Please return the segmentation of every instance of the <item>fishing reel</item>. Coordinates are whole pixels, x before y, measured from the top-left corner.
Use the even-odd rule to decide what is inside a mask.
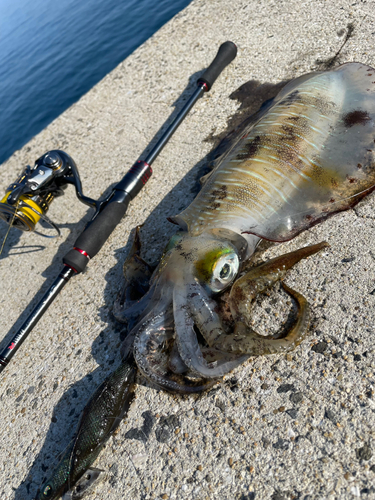
[[[46,153],[36,160],[32,168],[28,165],[16,181],[7,188],[6,193],[0,203],[0,218],[8,224],[26,232],[31,231],[45,237],[55,237],[61,234],[59,228],[48,218],[46,214],[54,198],[63,195],[68,184],[74,185],[78,199],[83,203],[99,210],[99,202],[83,195],[81,182],[77,167],[73,159],[67,154],[60,150],[53,150]],[[58,233],[52,235],[35,231],[35,225],[42,219]]]

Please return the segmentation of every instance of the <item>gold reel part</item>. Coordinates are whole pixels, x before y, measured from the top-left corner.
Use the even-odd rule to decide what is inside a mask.
[[[11,205],[7,203],[7,199],[11,191],[8,191],[0,202],[0,219],[4,220],[6,223],[26,232],[35,230],[36,225],[45,212],[36,202],[29,197],[24,195],[21,196],[17,205]]]

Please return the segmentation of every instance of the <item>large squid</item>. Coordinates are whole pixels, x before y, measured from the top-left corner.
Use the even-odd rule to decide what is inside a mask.
[[[167,390],[181,392],[198,392],[207,388],[250,356],[282,352],[293,349],[304,339],[309,323],[308,303],[302,295],[283,284],[284,289],[296,302],[297,312],[293,325],[286,333],[269,336],[260,335],[251,328],[251,304],[256,296],[284,278],[288,269],[300,260],[328,246],[325,242],[275,258],[257,267],[245,269],[261,238],[278,242],[287,241],[335,213],[352,207],[375,188],[375,70],[365,64],[347,63],[330,71],[311,73],[290,81],[272,101],[259,112],[252,124],[243,130],[204,181],[201,191],[189,207],[170,220],[181,228],[170,240],[155,271],[140,256],[139,234],[137,230],[132,252],[125,264],[125,287],[114,308],[115,317],[128,325],[128,334],[123,346],[124,365],[131,366],[132,355],[139,369],[148,379]],[[79,479],[85,472],[74,475],[78,462],[94,451],[75,450],[62,462],[64,474],[58,469],[41,490],[40,498],[54,498],[70,487],[69,478]],[[215,297],[226,290],[230,290],[228,301],[234,327],[228,331],[228,323],[223,322]],[[89,419],[82,418],[77,436],[81,435]],[[94,396],[87,408],[92,408],[104,396]],[[120,399],[124,397],[124,384],[118,383]],[[63,486],[53,481],[60,476],[64,478]],[[98,446],[105,440],[100,437],[96,441]],[[129,369],[124,371],[128,381],[129,377]],[[113,412],[120,412],[119,404]],[[68,462],[72,469],[65,469]]]
[[[136,363],[145,376],[166,389],[184,392],[200,390],[213,379],[223,376],[244,361],[248,356],[282,352],[295,348],[303,339],[308,327],[308,303],[299,293],[283,285],[296,302],[298,311],[295,323],[283,338],[259,335],[250,327],[251,303],[255,296],[285,276],[287,269],[303,258],[323,248],[328,244],[314,245],[280,257],[248,272],[235,282],[241,270],[252,255],[260,239],[282,242],[290,239],[333,214],[353,206],[375,188],[375,70],[363,64],[347,63],[331,71],[307,74],[289,82],[248,128],[242,132],[214,170],[204,180],[203,188],[190,206],[172,220],[182,228],[170,241],[158,266],[151,278],[149,290],[141,300],[131,300],[129,290],[139,287],[139,276],[145,289],[150,270],[135,251],[126,265],[125,273],[128,277],[127,290],[121,304],[116,303],[115,314],[118,320],[130,322],[131,330],[124,349],[133,349]],[[228,333],[221,322],[215,296],[230,287],[229,304],[235,326],[234,331]],[[131,276],[135,264],[137,271]]]

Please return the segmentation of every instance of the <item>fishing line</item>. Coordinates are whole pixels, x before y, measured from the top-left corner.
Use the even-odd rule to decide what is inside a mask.
[[[5,245],[5,243],[9,234],[10,230],[13,225],[16,215],[17,210],[19,205],[20,200],[18,200],[13,215],[11,222],[9,225],[3,241],[0,251],[0,257],[2,253]]]

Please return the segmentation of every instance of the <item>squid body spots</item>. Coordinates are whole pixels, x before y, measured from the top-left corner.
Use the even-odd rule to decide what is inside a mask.
[[[346,127],[351,127],[355,125],[366,125],[367,122],[371,120],[369,113],[367,111],[359,110],[353,110],[355,111],[348,112],[343,118],[344,123]]]

